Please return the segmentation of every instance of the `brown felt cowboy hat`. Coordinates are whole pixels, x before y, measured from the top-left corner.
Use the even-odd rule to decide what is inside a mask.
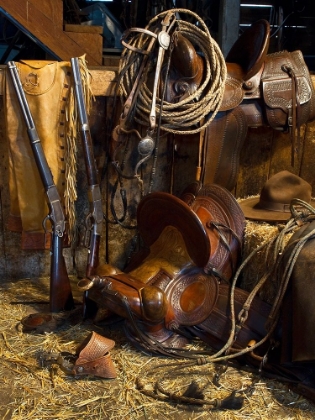
[[[262,221],[279,222],[289,220],[291,216],[290,205],[292,199],[297,198],[306,202],[312,205],[315,205],[315,200],[311,198],[312,188],[310,184],[298,176],[290,172],[285,170],[274,175],[266,182],[261,191],[260,196],[256,197],[252,197],[244,200],[239,203],[246,219]]]

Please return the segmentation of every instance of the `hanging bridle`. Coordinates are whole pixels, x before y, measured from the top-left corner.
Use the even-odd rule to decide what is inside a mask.
[[[131,28],[123,34],[122,43],[125,48],[121,56],[119,72],[120,80],[118,85],[120,98],[124,100],[120,117],[117,126],[113,129],[110,150],[111,163],[117,174],[117,179],[111,196],[112,202],[111,206],[115,221],[126,227],[123,223],[126,216],[127,206],[125,198],[127,194],[123,186],[124,180],[137,180],[140,188],[141,198],[145,193],[140,171],[142,165],[154,154],[150,185],[147,192],[151,192],[156,170],[160,131],[176,134],[192,134],[200,131],[211,122],[219,108],[223,95],[223,88],[226,75],[225,62],[220,50],[211,37],[208,29],[196,14],[184,9],[172,9],[158,15],[151,20],[146,28]],[[176,34],[179,32],[199,45],[205,60],[209,63],[201,84],[197,91],[184,95],[180,101],[174,104],[164,101],[172,51],[176,41]],[[131,133],[138,138],[137,152],[140,158],[131,173],[126,173],[126,161],[118,161],[118,151],[124,148],[122,153],[125,158],[129,149],[128,137]],[[158,44],[157,58],[151,93],[146,83],[152,60],[152,54]],[[115,211],[113,202],[119,182],[124,211],[122,217],[118,218]],[[188,13],[198,22],[198,26],[178,19],[179,13]],[[166,67],[165,78],[161,84],[161,72],[166,51],[170,51]],[[143,137],[138,130],[134,128],[133,122],[146,127],[146,133]],[[162,90],[161,98],[157,93]]]
[[[169,48],[171,40],[170,32],[176,22],[175,16],[173,12],[169,12],[162,21],[162,29],[157,33],[145,29],[137,28],[132,28],[125,32],[122,42],[124,46],[134,52],[137,52],[144,55],[138,74],[131,90],[124,104],[122,113],[118,124],[113,131],[113,140],[118,146],[113,150],[112,163],[120,176],[130,179],[139,177],[138,172],[139,167],[150,157],[154,149],[155,143],[152,136],[156,128],[156,100],[165,51]],[[138,144],[138,151],[141,157],[135,168],[135,173],[130,176],[124,175],[120,170],[118,162],[115,160],[116,152],[120,145],[124,141],[121,136],[130,132],[125,126],[131,114],[137,98],[137,94],[147,72],[147,64],[151,53],[157,41],[159,45],[158,54],[153,86],[151,109],[149,119],[149,126],[145,136],[141,137],[140,133],[136,130],[131,131],[136,134],[140,140]],[[131,32],[138,32],[152,37],[146,50],[135,48],[132,44],[128,44],[125,40]]]

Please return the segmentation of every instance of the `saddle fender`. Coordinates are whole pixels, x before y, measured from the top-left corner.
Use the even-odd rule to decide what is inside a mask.
[[[234,188],[239,169],[240,153],[246,137],[248,129],[247,117],[241,106],[238,106],[231,110],[219,111],[210,125],[206,128],[205,135],[206,140],[203,158],[204,162],[201,177],[203,183],[214,183],[223,186],[231,191]]]

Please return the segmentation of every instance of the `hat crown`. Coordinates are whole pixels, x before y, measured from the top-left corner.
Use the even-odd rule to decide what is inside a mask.
[[[259,202],[261,207],[265,208],[268,203],[273,204],[273,203],[282,204],[289,204],[293,199],[297,198],[304,201],[309,203],[311,199],[311,195],[312,189],[310,184],[298,176],[287,171],[281,171],[273,176],[266,182],[261,191],[260,198]]]

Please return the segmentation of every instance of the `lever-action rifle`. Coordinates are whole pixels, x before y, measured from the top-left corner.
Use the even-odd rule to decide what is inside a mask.
[[[88,184],[88,196],[90,207],[90,212],[86,218],[87,232],[89,234],[87,246],[89,250],[86,271],[86,277],[95,274],[95,271],[99,264],[99,251],[103,222],[103,213],[100,187],[98,181],[98,173],[95,161],[93,149],[93,144],[90,131],[85,102],[82,84],[79,61],[79,58],[71,58],[71,64],[73,73],[75,89],[75,94],[79,117],[81,137]]]
[[[37,167],[46,193],[49,210],[48,219],[50,220],[52,227],[51,264],[50,271],[50,299],[49,303],[51,312],[59,312],[65,310],[70,310],[74,308],[74,304],[71,287],[62,250],[65,231],[65,218],[59,194],[53,179],[53,177],[45,156],[30,110],[19,76],[17,68],[14,61],[9,61],[8,67],[18,99],[25,122],[29,138]]]

